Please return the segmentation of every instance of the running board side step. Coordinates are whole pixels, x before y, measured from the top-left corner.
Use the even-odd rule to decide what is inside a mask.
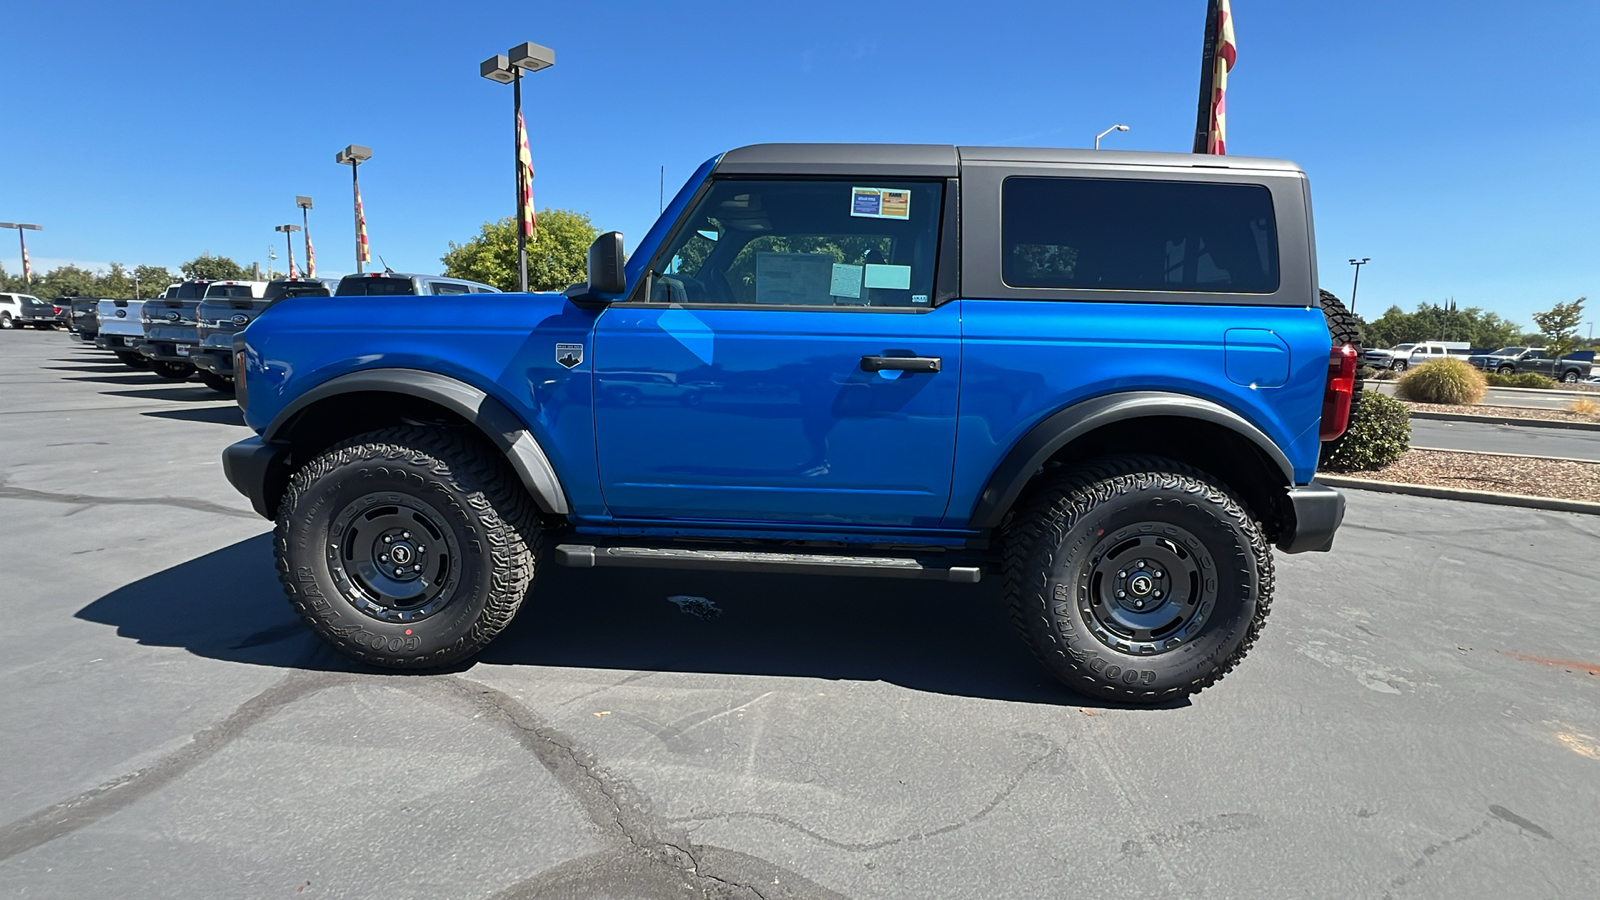
[[[577,568],[612,567],[662,568],[901,578],[944,581],[954,583],[979,583],[983,571],[977,566],[930,566],[918,559],[889,557],[670,548],[629,547],[562,544],[555,547],[555,561],[560,565]]]

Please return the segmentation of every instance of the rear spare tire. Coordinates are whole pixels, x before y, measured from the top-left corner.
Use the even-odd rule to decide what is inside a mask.
[[[400,426],[360,435],[319,455],[293,475],[277,512],[275,549],[281,584],[298,614],[319,636],[347,656],[375,665],[394,668],[434,668],[465,660],[493,640],[510,623],[534,580],[541,534],[534,505],[501,455],[468,432],[438,427]]]
[[[1133,704],[1161,703],[1196,693],[1218,681],[1244,657],[1255,640],[1270,608],[1274,574],[1272,556],[1260,527],[1235,497],[1205,474],[1172,460],[1152,457],[1114,457],[1053,473],[1012,515],[1004,528],[1005,586],[1013,620],[1036,655],[1055,677],[1077,693]]]

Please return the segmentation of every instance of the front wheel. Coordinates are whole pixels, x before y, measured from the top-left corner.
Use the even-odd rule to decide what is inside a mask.
[[[1497,374],[1504,376],[1512,376],[1515,372],[1515,368],[1511,366],[1503,366],[1497,369]]]
[[[1172,460],[1149,457],[1116,457],[1060,471],[1043,484],[1008,521],[1005,531],[1005,586],[1013,620],[1037,656],[1057,679],[1078,693],[1133,704],[1161,703],[1196,693],[1218,681],[1248,653],[1270,609],[1274,573],[1271,553],[1259,525],[1233,496],[1202,473]]]
[[[1407,368],[1409,364],[1405,361],[1395,361],[1392,366],[1392,370],[1396,372],[1404,372]]]
[[[319,636],[344,654],[376,666],[412,669],[445,666],[471,657],[497,636],[512,619],[534,579],[541,536],[533,503],[501,456],[466,433],[447,428],[403,426],[360,435],[316,457],[293,475],[276,517],[275,548],[281,583],[297,613]]]

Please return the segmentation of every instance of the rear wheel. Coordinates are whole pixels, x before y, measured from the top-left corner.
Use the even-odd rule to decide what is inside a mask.
[[[234,378],[203,370],[198,373],[200,379],[205,386],[215,391],[232,396],[235,392],[235,383]]]
[[[466,433],[437,427],[406,426],[380,430],[356,437],[318,456],[293,475],[278,512],[274,543],[280,580],[297,613],[319,636],[344,654],[371,664],[395,668],[433,668],[470,658],[496,637],[512,619],[533,581],[541,536],[533,503],[501,456]]]
[[[1201,472],[1167,459],[1124,456],[1066,469],[1052,476],[1012,515],[1005,528],[1005,586],[1013,620],[1040,661],[1063,683],[1078,693],[1136,704],[1160,703],[1193,694],[1217,682],[1248,653],[1269,611],[1274,575],[1271,553],[1259,525],[1233,496]]]
[[[0,330],[10,330],[16,327],[16,326],[10,314],[5,312],[0,312]]]
[[[1578,383],[1579,379],[1579,372],[1576,370],[1568,370],[1563,374],[1561,379],[1563,383],[1574,384]]]
[[[184,381],[196,373],[196,369],[191,363],[181,363],[158,360],[151,360],[151,369],[155,375],[167,380],[178,382]]]
[[[114,354],[118,360],[131,368],[142,370],[150,368],[150,360],[139,353],[127,351],[119,351]]]

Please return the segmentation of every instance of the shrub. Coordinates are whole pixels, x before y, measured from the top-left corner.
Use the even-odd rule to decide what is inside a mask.
[[[1362,365],[1358,371],[1358,377],[1363,380],[1372,380],[1377,378],[1379,370],[1372,366],[1366,365]]]
[[[1409,369],[1396,385],[1396,397],[1416,402],[1455,405],[1469,405],[1478,403],[1482,399],[1487,387],[1487,382],[1484,374],[1466,362],[1454,359],[1437,359]]]
[[[1590,417],[1600,417],[1600,402],[1587,398],[1582,398],[1575,401],[1569,405],[1569,410],[1577,414]]]
[[[1387,396],[1373,392],[1362,392],[1353,406],[1350,425],[1346,433],[1335,441],[1323,444],[1320,463],[1321,468],[1337,472],[1365,471],[1381,468],[1397,460],[1409,447],[1410,432],[1409,412],[1403,404]]]
[[[1557,383],[1552,379],[1537,373],[1529,372],[1506,376],[1491,372],[1486,375],[1487,383],[1492,386],[1499,387],[1513,387],[1550,389]]]

